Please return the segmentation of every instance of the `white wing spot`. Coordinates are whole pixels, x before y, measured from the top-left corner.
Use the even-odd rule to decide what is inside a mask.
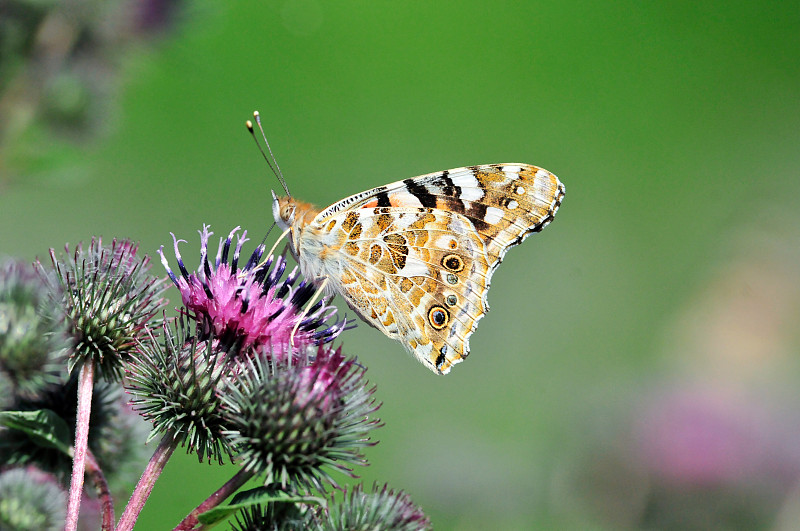
[[[435,243],[436,247],[440,249],[452,249],[457,248],[457,241],[453,239],[450,235],[444,234],[435,239]],[[455,244],[455,247],[453,245],[451,244]]]
[[[472,173],[467,173],[451,177],[453,184],[461,188],[461,194],[459,199],[469,201],[476,201],[481,199],[484,197],[484,193],[480,186],[480,184]]]
[[[420,218],[417,216],[408,215],[405,213],[401,213],[397,216],[396,216],[393,224],[394,230],[398,232],[405,231],[412,223],[416,222]]]
[[[547,170],[540,169],[536,172],[535,176],[538,178],[540,178],[544,179],[549,177],[549,172],[545,171]]]
[[[403,269],[398,270],[398,274],[406,277],[421,276],[429,276],[430,272],[427,264],[421,260],[409,256]]]
[[[461,194],[459,199],[473,202],[482,199],[485,193],[479,188],[467,188],[461,187]]]
[[[390,199],[393,199],[398,202],[402,207],[415,208],[419,208],[423,206],[421,202],[417,197],[410,193],[405,189],[390,193],[389,194]]]
[[[508,165],[510,166],[504,166],[501,168],[504,173],[509,180],[513,181],[519,178],[519,174],[521,171],[521,166],[514,166]]]
[[[513,200],[512,200],[508,202],[508,208],[514,210],[512,209],[516,209],[519,205],[517,201]]]
[[[499,221],[503,219],[503,212],[501,209],[494,207],[487,207],[486,212],[483,220],[490,224],[495,224],[499,222]]]
[[[518,186],[515,191],[516,191],[517,194],[521,195],[525,193],[525,191],[524,187],[520,186]]]

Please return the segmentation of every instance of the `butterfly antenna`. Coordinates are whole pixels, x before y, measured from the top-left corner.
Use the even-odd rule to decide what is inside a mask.
[[[291,197],[285,180],[279,165],[272,151],[261,123],[260,115],[258,111],[254,111],[254,117],[268,151],[269,155],[264,151],[255,134],[253,124],[250,120],[246,120],[246,125],[260,152],[271,170],[282,186],[287,196]]]

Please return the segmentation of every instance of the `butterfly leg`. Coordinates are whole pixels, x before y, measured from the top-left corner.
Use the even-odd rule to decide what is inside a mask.
[[[264,265],[264,264],[274,252],[280,242],[290,233],[291,229],[289,228],[284,231],[276,241],[272,247],[269,252],[264,255],[265,257],[256,267],[256,269]]]
[[[310,308],[315,304],[321,293],[324,293],[324,290],[329,280],[328,277],[324,277],[318,289],[306,306],[299,318],[290,335],[290,343],[293,348],[294,346],[294,338],[297,331],[300,325],[306,316]]]

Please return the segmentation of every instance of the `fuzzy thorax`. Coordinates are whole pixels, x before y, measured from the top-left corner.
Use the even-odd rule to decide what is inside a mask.
[[[321,211],[309,203],[298,201],[289,196],[277,197],[273,191],[273,214],[276,222],[283,231],[290,229],[290,248],[295,259],[298,263],[304,277],[318,284],[322,278],[331,277],[330,272],[324,267],[327,262],[323,260],[332,241],[328,241],[332,235],[325,236],[318,226],[312,222]],[[334,293],[335,286],[328,286],[325,291],[329,296]]]

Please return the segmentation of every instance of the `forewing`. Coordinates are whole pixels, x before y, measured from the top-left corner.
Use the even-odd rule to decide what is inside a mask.
[[[518,163],[506,163],[475,166],[446,170],[396,182],[351,196],[327,208],[318,215],[314,222],[322,223],[328,217],[344,210],[352,211],[363,208],[430,208],[459,213],[468,218],[485,243],[489,264],[494,270],[509,248],[522,242],[530,233],[539,232],[552,221],[565,194],[565,188],[555,175],[539,167]]]

